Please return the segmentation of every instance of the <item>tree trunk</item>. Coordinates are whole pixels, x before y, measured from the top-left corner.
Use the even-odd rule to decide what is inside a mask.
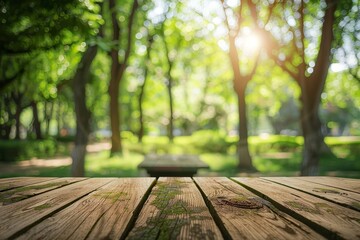
[[[36,139],[38,139],[38,140],[42,139],[41,128],[41,124],[39,120],[38,113],[37,103],[34,101],[32,101],[31,104],[32,109],[33,113],[33,128],[35,131]]]
[[[249,152],[248,143],[248,135],[247,118],[245,96],[245,92],[247,84],[254,74],[258,63],[255,63],[253,70],[250,74],[243,76],[240,72],[238,53],[236,48],[235,41],[235,37],[231,37],[229,34],[229,44],[230,48],[229,51],[229,55],[233,71],[234,77],[233,82],[235,91],[237,95],[238,99],[239,128],[238,157],[239,160],[238,167],[239,170],[251,171],[256,170],[252,164],[252,159]]]
[[[19,140],[20,139],[20,135],[21,119],[20,121],[21,114],[23,109],[21,105],[21,98],[19,95],[19,97],[15,99],[16,106],[15,119],[16,122],[15,127],[16,130],[15,139]]]
[[[318,175],[319,172],[320,150],[324,142],[324,138],[323,134],[321,130],[321,124],[316,111],[309,111],[309,106],[304,104],[301,110],[301,120],[302,128],[304,139],[303,160],[301,166],[301,175]]]
[[[304,139],[303,160],[301,167],[301,175],[319,175],[319,168],[320,156],[325,153],[334,156],[324,141],[324,136],[322,130],[322,125],[318,113],[321,100],[321,94],[323,91],[330,63],[331,55],[331,47],[333,40],[333,27],[335,20],[336,1],[331,0],[326,0],[327,7],[325,12],[319,51],[315,64],[313,73],[308,77],[302,76],[303,81],[299,81],[302,92],[301,100],[302,104],[301,117],[301,121]],[[305,68],[303,71],[305,75]]]
[[[90,70],[91,65],[97,53],[97,45],[93,46],[90,46],[85,52],[80,62],[77,70],[73,79],[73,84],[72,84],[74,95],[75,110],[76,118],[76,127],[75,146],[72,153],[72,162],[71,175],[74,177],[79,177],[84,176],[85,171],[84,162],[85,164],[86,147],[88,143],[88,136],[90,132],[90,121],[91,113],[88,109],[86,105],[86,84],[89,80]]]
[[[252,164],[252,159],[249,152],[248,143],[248,137],[247,116],[246,108],[245,93],[245,88],[238,91],[237,90],[238,103],[239,125],[239,134],[238,151],[238,155],[239,161],[238,166],[239,170],[251,171],[255,169],[254,168]]]
[[[58,103],[57,106],[57,112],[56,117],[57,119],[56,118],[57,124],[57,136],[60,136],[61,126],[61,104],[60,99],[58,96],[57,103]]]
[[[168,81],[167,86],[169,98],[169,103],[170,113],[168,127],[168,137],[171,143],[172,142],[173,142],[174,137],[173,132],[174,128],[173,123],[174,119],[173,104],[172,86],[173,80],[170,74],[171,68],[170,69],[168,75]]]
[[[45,125],[46,123],[45,130],[45,135],[48,136],[50,135],[50,123],[53,115],[54,103],[55,102],[51,102],[49,103],[50,105],[50,110],[49,113],[47,109],[47,105],[46,102],[44,108],[45,118],[44,116],[45,120]]]
[[[144,80],[143,84],[141,86],[140,92],[138,100],[139,108],[139,125],[138,136],[138,140],[141,144],[144,134],[144,127],[143,110],[143,101],[145,85],[146,81],[147,69],[145,69]]]
[[[116,153],[122,151],[122,144],[120,132],[121,120],[120,112],[119,95],[119,90],[120,84],[127,66],[128,59],[130,55],[132,43],[132,34],[133,24],[135,17],[136,10],[138,9],[139,5],[138,1],[134,0],[132,6],[128,19],[127,30],[127,38],[125,51],[124,58],[122,62],[119,61],[119,47],[113,47],[110,52],[112,62],[111,69],[111,77],[109,86],[110,104],[110,122],[112,132],[111,141],[112,142],[111,153]],[[111,18],[113,35],[112,36],[112,41],[118,45],[120,45],[120,28],[117,16],[117,11],[118,11],[115,0],[109,0],[109,9],[111,13]]]
[[[151,57],[150,53],[153,41],[153,37],[148,31],[147,45],[147,49],[145,62],[144,75],[144,80],[142,84],[141,83],[139,98],[138,97],[139,111],[139,115],[140,113],[139,120],[139,124],[138,139],[141,143],[144,135],[144,125],[143,106],[143,102],[144,96],[148,73]]]
[[[10,135],[13,121],[14,119],[14,115],[11,110],[10,104],[10,100],[11,98],[7,95],[4,94],[3,97],[4,101],[4,105],[3,106],[4,110],[3,111],[7,113],[7,118],[5,118],[5,120],[4,124],[1,124],[0,127],[1,135],[1,139],[8,140],[10,139]],[[5,113],[4,116],[6,115]]]
[[[111,140],[112,145],[111,149],[111,153],[117,153],[122,151],[122,145],[120,131],[120,123],[121,125],[120,119],[121,119],[120,115],[119,92],[119,81],[117,81],[114,77],[112,73],[109,87],[110,103],[110,117],[111,129],[112,133]]]

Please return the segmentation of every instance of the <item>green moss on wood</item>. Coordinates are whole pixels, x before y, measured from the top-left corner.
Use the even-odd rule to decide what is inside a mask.
[[[56,182],[37,185],[28,186],[16,188],[5,192],[0,193],[0,202],[4,205],[6,205],[17,202],[30,197],[34,195],[33,191],[36,190],[49,189],[57,187],[60,187],[68,184],[68,181],[59,181],[61,182]]]
[[[200,214],[208,209],[205,206],[201,207],[196,207],[190,206],[185,202],[175,198],[183,192],[181,191],[182,187],[186,187],[186,183],[182,182],[179,180],[175,180],[170,183],[158,183],[151,194],[156,197],[149,203],[154,206],[159,210],[155,216],[149,217],[146,223],[146,226],[142,226],[134,229],[129,235],[129,239],[176,239],[180,233],[183,226],[190,225],[189,238],[208,239],[212,239],[214,236],[214,232],[209,230],[205,231],[203,229],[199,224],[191,224],[191,220],[211,220],[211,216],[204,216]]]
[[[320,212],[317,208],[313,208],[306,205],[302,203],[295,201],[285,201],[284,203],[291,208],[298,211],[303,211],[314,214],[320,214]]]
[[[127,196],[127,192],[115,191],[113,192],[103,192],[97,193],[93,195],[95,197],[104,198],[112,201],[115,202],[119,200],[124,200],[123,196]]]
[[[46,209],[51,207],[51,204],[48,203],[44,203],[44,204],[34,207],[34,210],[41,210]]]
[[[316,208],[327,212],[331,214],[335,214],[339,211],[337,209],[331,206],[326,203],[314,203],[314,204]]]
[[[357,209],[360,209],[360,203],[358,202],[352,202],[351,205],[352,206]]]

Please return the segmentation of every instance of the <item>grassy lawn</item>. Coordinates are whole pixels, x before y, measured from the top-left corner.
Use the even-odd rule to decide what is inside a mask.
[[[224,176],[247,175],[236,169],[237,163],[235,148],[236,138],[227,138],[225,143],[219,143],[218,146],[226,146],[225,151],[221,153],[222,149],[211,152],[202,152],[203,148],[208,147],[200,143],[194,144],[194,140],[187,137],[178,137],[173,144],[169,143],[165,137],[146,137],[142,145],[129,138],[125,140],[125,149],[123,154],[111,157],[108,150],[103,150],[93,153],[87,154],[85,167],[87,177],[127,177],[146,176],[145,170],[138,170],[137,166],[143,159],[144,154],[151,153],[169,153],[178,154],[185,153],[198,154],[203,161],[209,164],[210,170],[200,170],[199,176]],[[302,138],[298,137],[278,136],[270,136],[266,137],[250,137],[250,148],[253,158],[253,164],[259,172],[250,174],[254,176],[293,176],[299,174],[301,159],[301,152]],[[325,175],[360,178],[360,137],[332,137],[325,140],[338,158],[326,157],[322,158],[320,164],[320,174]],[[61,166],[33,166],[16,168],[22,161],[14,163],[0,164],[0,177],[25,176],[70,176],[70,159],[68,159],[67,165]]]

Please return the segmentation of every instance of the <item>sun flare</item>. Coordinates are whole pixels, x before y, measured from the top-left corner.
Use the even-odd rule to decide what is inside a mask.
[[[257,52],[260,48],[262,44],[262,40],[260,36],[253,31],[249,30],[251,29],[246,29],[246,30],[242,32],[239,36],[237,40],[237,43],[238,47],[239,47],[244,50],[244,51],[247,55],[251,55]]]

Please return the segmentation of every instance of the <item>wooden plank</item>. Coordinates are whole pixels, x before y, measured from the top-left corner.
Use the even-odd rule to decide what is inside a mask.
[[[21,232],[49,216],[55,212],[61,209],[98,188],[113,180],[114,179],[98,179],[94,178],[79,182],[57,189],[39,195],[10,205],[2,206],[0,209],[0,233],[1,239],[5,239],[16,236]]]
[[[56,178],[44,177],[17,177],[15,178],[8,178],[0,179],[0,192],[15,188],[37,183],[48,181]]]
[[[268,202],[258,197],[236,183],[226,178],[208,178],[199,177],[194,179],[203,192],[212,207],[215,211],[231,238],[236,239],[321,239],[324,238],[304,224],[286,214],[279,211]]]
[[[303,178],[299,178],[279,177],[268,177],[264,179],[284,185],[288,186],[295,189],[306,192],[308,193],[325,199],[339,204],[346,207],[356,210],[360,211],[360,194],[350,191],[336,188],[329,186],[327,186],[313,182],[304,181]]]
[[[34,196],[66,185],[76,182],[81,181],[87,179],[85,178],[57,178],[52,180],[35,184],[20,187],[6,191],[2,192],[0,192],[0,206],[5,205],[11,204]]]
[[[19,237],[19,239],[84,239],[88,236],[91,239],[119,239],[121,235],[124,231],[131,218],[133,213],[143,197],[155,179],[153,178],[124,178],[117,179],[105,185],[71,205],[43,221],[29,230]]]
[[[358,193],[360,193],[360,179],[350,179],[346,178],[330,177],[297,177],[302,180],[312,182],[336,188],[351,191]]]
[[[335,238],[356,239],[360,238],[360,213],[354,210],[349,209],[311,195],[262,179],[248,178],[233,178],[237,181],[255,191],[262,196],[268,199],[277,207],[287,212],[294,217],[309,225],[328,238]]]
[[[159,178],[159,179],[140,213],[134,227],[126,239],[222,239],[221,233],[213,219],[200,193],[191,178]]]
[[[128,226],[128,222],[134,218],[138,213],[137,208],[142,207],[143,201],[145,201],[144,197],[148,194],[147,191],[151,189],[150,186],[154,183],[155,179],[153,178],[137,178],[126,184],[122,184],[122,191],[125,193],[124,198],[121,202],[118,202],[114,205],[99,219],[94,227],[88,237],[91,239],[118,239],[124,232]],[[74,239],[78,239],[78,235],[74,235]]]

